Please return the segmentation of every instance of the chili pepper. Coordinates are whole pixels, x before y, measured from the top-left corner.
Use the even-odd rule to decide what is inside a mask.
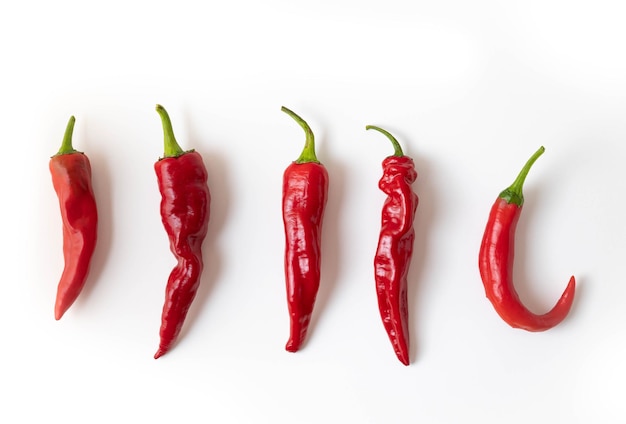
[[[412,256],[415,234],[413,223],[418,203],[418,196],[411,190],[411,185],[417,178],[413,160],[404,154],[400,145],[393,135],[379,127],[368,125],[366,129],[374,129],[385,135],[391,142],[394,148],[394,155],[385,158],[382,163],[383,175],[379,182],[379,187],[387,196],[382,209],[380,234],[374,262],[375,278],[379,309],[383,324],[398,359],[405,365],[409,365],[409,338],[407,284],[408,272]]]
[[[92,186],[92,177],[90,161],[85,154],[74,149],[72,145],[72,135],[76,117],[71,116],[67,125],[62,144],[58,152],[51,158],[49,165],[54,189],[58,197],[63,225],[63,250],[65,266],[58,284],[55,306],[55,319],[59,320],[76,300],[85,285],[88,275],[92,256],[96,247],[98,215],[96,202]]]
[[[514,287],[512,274],[514,255],[514,245],[516,226],[519,219],[524,201],[522,190],[525,179],[531,167],[536,160],[545,150],[542,145],[526,163],[513,183],[498,196],[491,210],[482,241],[479,256],[479,268],[487,297],[493,305],[500,317],[512,327],[534,332],[545,331],[559,324],[568,314],[573,302],[575,291],[575,277],[571,277],[567,286],[555,306],[547,313],[539,315],[528,310],[522,303]]]
[[[164,157],[159,159],[154,165],[161,197],[160,210],[162,222],[170,241],[170,248],[178,262],[171,272],[167,283],[160,330],[160,345],[154,357],[156,360],[170,349],[178,337],[189,309],[198,289],[203,268],[201,245],[207,233],[210,208],[210,194],[207,182],[207,172],[200,154],[193,150],[183,151],[175,139],[169,115],[161,105],[157,105],[156,109],[162,121],[164,136]]]
[[[300,156],[285,169],[283,177],[282,208],[286,243],[284,261],[288,307],[290,319],[290,336],[286,346],[287,351],[296,352],[305,340],[320,283],[321,257],[321,240],[322,224],[328,191],[328,174],[326,169],[318,160],[315,152],[314,135],[307,123],[297,115],[286,107],[282,107],[282,111],[292,117],[303,129],[306,135],[305,145]]]

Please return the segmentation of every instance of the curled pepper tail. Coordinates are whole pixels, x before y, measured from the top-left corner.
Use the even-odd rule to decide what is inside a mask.
[[[542,315],[536,315],[529,312],[527,316],[517,320],[513,320],[509,323],[512,327],[524,329],[528,331],[537,332],[545,331],[554,327],[563,321],[568,314],[572,306],[575,294],[575,277],[572,275],[563,293],[553,308],[548,312]]]

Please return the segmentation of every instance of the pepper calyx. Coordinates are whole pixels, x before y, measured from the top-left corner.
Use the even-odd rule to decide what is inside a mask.
[[[164,155],[159,160],[167,158],[175,158],[194,150],[185,151],[182,149],[176,140],[173,130],[170,118],[167,112],[164,107],[159,104],[156,105],[156,110],[159,115],[161,119],[163,128],[164,136]]]
[[[75,116],[70,116],[64,135],[61,146],[57,153],[52,157],[56,156],[75,153],[83,153],[73,148],[72,141],[73,132],[75,121]]]
[[[392,134],[385,130],[377,126],[371,125],[367,125],[365,130],[369,130],[372,129],[377,131],[385,135],[391,142],[393,146],[394,150],[394,152],[393,156],[399,157],[403,157],[404,155],[403,151],[399,143],[395,137]]]
[[[301,127],[304,131],[306,136],[305,145],[299,157],[294,162],[298,164],[311,163],[320,163],[316,156],[314,135],[311,129],[307,123],[299,116],[294,112],[287,108],[282,105],[281,111],[285,112],[295,120]]]
[[[530,169],[534,163],[544,152],[545,149],[542,145],[528,160],[512,184],[500,193],[499,198],[504,199],[507,203],[522,206],[524,201],[523,192],[523,184]]]

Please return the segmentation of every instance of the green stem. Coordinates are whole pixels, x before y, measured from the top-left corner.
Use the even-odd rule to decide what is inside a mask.
[[[78,151],[73,148],[72,143],[72,138],[75,121],[75,117],[71,116],[67,125],[66,129],[61,146],[59,150],[55,155],[60,155],[74,153],[78,153]]]
[[[180,147],[175,138],[172,126],[171,121],[167,112],[163,106],[156,104],[156,111],[160,116],[162,123],[164,134],[164,158],[176,157],[180,156],[186,152]]]
[[[387,131],[379,127],[372,125],[368,125],[367,124],[366,129],[367,130],[373,129],[380,132],[386,136],[391,142],[394,148],[394,156],[399,157],[405,156],[404,155],[404,154],[401,147],[399,143],[393,135]]]
[[[524,182],[527,175],[534,162],[544,153],[545,149],[542,145],[528,160],[513,183],[506,189],[500,193],[499,197],[507,201],[507,203],[522,206],[524,200],[522,191]]]
[[[298,158],[295,162],[299,164],[312,162],[315,163],[320,163],[316,157],[315,148],[314,135],[311,129],[307,123],[300,117],[295,113],[289,109],[283,106],[280,110],[286,113],[294,119],[302,128],[305,132],[306,137],[305,144],[302,152]]]

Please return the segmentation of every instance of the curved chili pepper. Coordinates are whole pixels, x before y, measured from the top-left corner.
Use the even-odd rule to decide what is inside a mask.
[[[321,255],[321,231],[328,190],[328,175],[326,169],[316,158],[313,132],[305,121],[289,109],[282,107],[282,111],[288,114],[304,129],[306,136],[305,146],[299,158],[288,166],[283,174],[282,209],[286,244],[284,261],[288,307],[290,319],[290,336],[286,346],[287,351],[296,352],[305,340],[320,283]]]
[[[169,238],[171,250],[178,262],[172,271],[167,282],[165,302],[163,307],[159,349],[154,356],[155,360],[166,353],[177,339],[189,309],[198,289],[203,266],[201,246],[207,233],[210,207],[210,194],[207,182],[207,172],[200,154],[193,150],[183,151],[176,141],[169,116],[161,105],[157,105],[156,109],[161,118],[164,132],[164,156],[154,164],[161,196],[160,211],[163,224]]]
[[[58,285],[55,306],[55,319],[59,320],[75,301],[84,287],[89,272],[91,260],[97,242],[97,226],[98,220],[97,207],[91,181],[91,168],[89,158],[83,153],[75,150],[72,145],[72,136],[75,120],[74,116],[71,116],[67,125],[62,144],[59,150],[51,159],[49,164],[53,185],[59,201],[63,225],[63,251],[65,265]]]
[[[418,178],[412,158],[404,155],[400,145],[390,133],[379,127],[369,125],[365,128],[377,130],[389,138],[394,148],[394,155],[388,157],[383,160],[383,175],[379,182],[379,188],[388,195],[383,206],[381,217],[381,229],[374,262],[376,287],[379,309],[383,324],[398,359],[405,365],[410,365],[407,284],[408,272],[412,256],[415,234],[413,223],[418,203],[418,198],[411,188],[411,184]]]
[[[534,332],[545,331],[559,324],[568,314],[573,302],[575,291],[575,277],[571,277],[567,286],[555,306],[547,313],[538,315],[528,310],[522,303],[515,289],[512,277],[514,253],[514,243],[516,226],[520,216],[524,200],[522,190],[524,181],[531,167],[536,160],[545,150],[542,145],[526,163],[512,185],[502,191],[492,207],[481,244],[479,259],[479,267],[487,298],[490,300],[499,316],[512,327]]]

